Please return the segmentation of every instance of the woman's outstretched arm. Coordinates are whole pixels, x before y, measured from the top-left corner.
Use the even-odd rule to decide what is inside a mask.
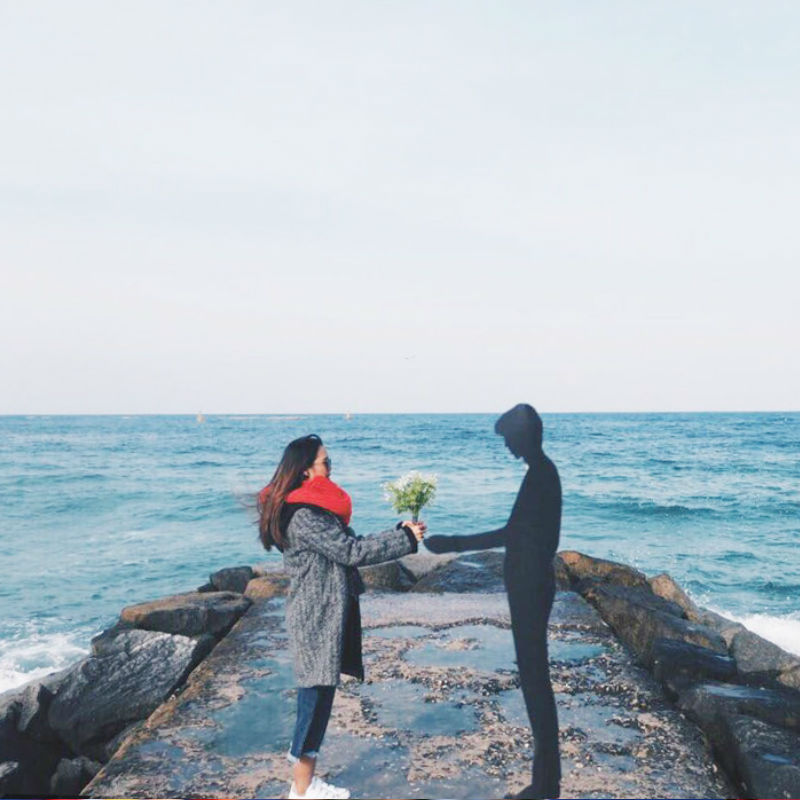
[[[444,536],[438,535],[426,538],[423,543],[430,551],[436,553],[459,552],[488,549],[505,546],[507,525],[498,529],[476,534],[460,536]]]
[[[417,545],[414,536],[402,527],[389,530],[364,538],[348,535],[340,524],[329,512],[302,508],[296,511],[289,525],[290,536],[294,539],[294,546],[313,550],[336,562],[350,566],[360,566],[380,563],[396,559],[416,551]]]

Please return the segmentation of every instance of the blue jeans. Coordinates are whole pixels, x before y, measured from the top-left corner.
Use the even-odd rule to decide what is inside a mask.
[[[295,762],[302,756],[316,757],[321,746],[330,716],[336,686],[315,686],[313,687],[299,687],[297,698],[297,719],[293,738],[288,757],[290,761]]]

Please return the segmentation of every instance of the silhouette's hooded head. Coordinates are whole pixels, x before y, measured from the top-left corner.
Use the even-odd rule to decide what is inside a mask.
[[[543,425],[540,417],[533,407],[528,404],[520,403],[500,416],[495,424],[494,432],[504,437],[506,445],[515,457],[522,457],[526,462],[530,463],[541,454],[542,448]]]

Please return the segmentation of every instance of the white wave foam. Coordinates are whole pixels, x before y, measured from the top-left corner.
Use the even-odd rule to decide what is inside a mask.
[[[753,614],[738,616],[725,611],[713,609],[717,613],[727,618],[740,623],[756,634],[795,655],[800,656],[800,614],[794,613],[784,617],[779,617],[763,614]]]
[[[20,686],[28,682],[64,668],[86,655],[87,649],[79,645],[72,636],[64,633],[36,634],[24,639],[16,639],[0,640],[0,693]]]

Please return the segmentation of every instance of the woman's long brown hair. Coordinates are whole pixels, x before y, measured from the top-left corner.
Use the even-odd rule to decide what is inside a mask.
[[[259,523],[259,538],[267,551],[274,545],[282,552],[284,544],[283,533],[280,528],[281,513],[287,495],[302,484],[304,479],[304,471],[312,467],[323,441],[315,433],[291,441],[286,447],[279,464],[268,486],[265,495],[260,495],[258,501]]]

